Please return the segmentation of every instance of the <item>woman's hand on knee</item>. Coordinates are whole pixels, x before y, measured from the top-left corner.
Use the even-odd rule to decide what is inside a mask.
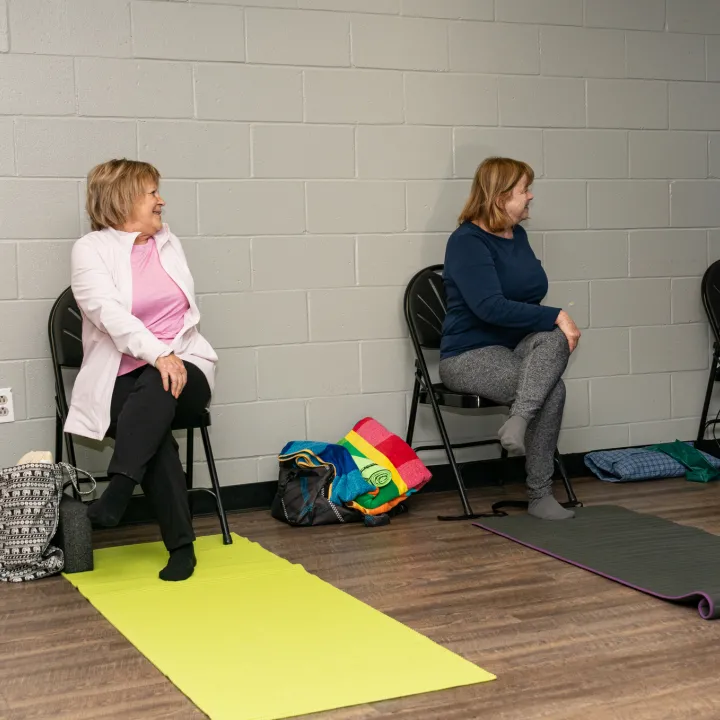
[[[156,362],[155,366],[160,372],[165,391],[171,391],[173,396],[177,399],[179,397],[187,383],[187,371],[182,360],[172,353],[170,355],[159,357]]]
[[[556,320],[556,324],[566,337],[568,342],[570,352],[572,353],[576,348],[582,333],[580,331],[570,316],[563,310],[561,310]]]

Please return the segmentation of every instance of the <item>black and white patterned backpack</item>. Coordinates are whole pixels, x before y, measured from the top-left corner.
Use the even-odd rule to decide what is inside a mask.
[[[65,488],[72,485],[80,495],[92,493],[95,488],[95,480],[87,473],[80,471],[90,479],[92,486],[90,490],[82,492],[79,487],[76,469],[64,463],[30,463],[0,470],[0,582],[19,582],[37,579],[62,571],[64,564],[63,551],[50,544],[57,531],[59,518],[59,505]]]

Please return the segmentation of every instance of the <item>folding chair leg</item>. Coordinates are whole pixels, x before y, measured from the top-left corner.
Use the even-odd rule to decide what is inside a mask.
[[[560,472],[563,482],[565,491],[567,495],[567,501],[561,503],[562,506],[567,508],[578,507],[582,507],[583,503],[577,499],[562,458],[557,448],[554,454],[554,460]],[[501,508],[508,508],[527,509],[529,505],[529,501],[515,500],[507,500],[494,503],[492,506],[493,511],[500,511]]]
[[[438,520],[447,521],[470,520],[485,517],[500,515],[505,515],[505,513],[474,513],[469,502],[467,495],[467,491],[458,465],[456,461],[452,447],[437,400],[431,390],[428,394],[437,426],[441,436],[442,442],[456,482],[458,491],[463,508],[464,514],[459,516],[438,516]]]
[[[703,407],[698,430],[697,441],[699,442],[704,439],[705,432],[707,425],[707,418],[711,399],[714,387],[716,374],[718,366],[720,347],[716,344],[714,348],[713,355]]]
[[[186,486],[189,492],[193,487],[194,459],[194,428],[188,428],[187,433],[186,472],[185,471],[186,481]],[[194,514],[194,502],[193,493],[188,492],[188,501],[190,508],[190,513],[192,517]]]
[[[57,463],[62,462],[63,456],[63,430],[62,421],[59,413],[56,409],[55,438],[55,462]]]
[[[211,480],[216,502],[217,512],[220,522],[223,538],[223,543],[227,545],[232,544],[232,540],[229,529],[225,512],[222,501],[218,476],[209,437],[209,433],[207,427],[201,427],[201,434]]]
[[[412,446],[412,442],[414,433],[421,386],[419,378],[416,375],[411,403],[406,438],[407,445]]]
[[[74,443],[71,433],[64,433],[69,464],[74,467],[77,467],[76,457]]]
[[[192,489],[193,485],[194,463],[194,429],[190,428],[187,431],[187,442],[186,465],[186,481],[188,490]]]
[[[567,502],[561,503],[564,507],[581,507],[584,505],[577,498],[568,475],[561,455],[556,448],[555,455],[555,460],[561,475],[566,493],[567,497]]]

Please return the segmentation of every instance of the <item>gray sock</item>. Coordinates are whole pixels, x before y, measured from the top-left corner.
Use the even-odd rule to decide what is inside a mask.
[[[525,455],[525,442],[524,442],[527,423],[525,419],[518,415],[511,415],[508,419],[498,431],[498,436],[502,447],[508,451],[508,453],[515,455]]]
[[[529,506],[528,513],[533,516],[543,520],[561,520],[573,518],[575,515],[574,511],[564,508],[551,494],[544,497],[530,501]]]

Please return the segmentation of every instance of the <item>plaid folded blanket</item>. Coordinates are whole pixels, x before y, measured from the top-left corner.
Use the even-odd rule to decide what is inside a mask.
[[[591,452],[585,455],[584,463],[599,479],[610,482],[623,482],[643,480],[681,477],[686,475],[687,468],[682,464],[665,453],[647,448],[631,448],[627,449]],[[720,458],[716,458],[705,453],[701,453],[705,459],[716,468],[720,468]]]
[[[338,444],[348,450],[364,479],[372,485],[374,489],[355,498],[351,506],[366,514],[376,515],[388,512],[393,507],[418,490],[430,480],[431,474],[409,445],[372,418],[363,418]]]

